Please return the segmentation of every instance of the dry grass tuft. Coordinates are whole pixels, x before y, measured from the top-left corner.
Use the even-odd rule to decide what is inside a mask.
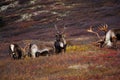
[[[77,51],[88,51],[90,48],[90,46],[86,45],[75,45],[71,46],[68,46],[67,48],[67,52],[69,52],[74,51],[72,52]]]

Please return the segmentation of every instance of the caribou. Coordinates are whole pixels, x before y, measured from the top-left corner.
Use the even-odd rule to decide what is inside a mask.
[[[63,50],[65,54],[66,51],[66,48],[67,44],[65,39],[64,34],[66,27],[64,25],[64,30],[61,32],[59,31],[56,25],[55,24],[55,29],[57,32],[55,36],[54,49],[55,47],[55,53],[59,54],[59,52],[60,54]]]
[[[18,47],[18,44],[10,44],[9,47],[9,54],[11,57],[12,58],[15,60],[16,59],[21,59],[22,57],[22,50],[19,45]]]
[[[98,27],[99,30],[104,32],[105,34],[103,38],[99,35],[99,33],[94,31],[92,26],[91,25],[90,29],[87,30],[88,32],[96,34],[99,40],[99,41],[96,42],[100,44],[99,46],[101,47],[101,48],[105,46],[110,47],[108,48],[113,48],[111,47],[116,48],[117,46],[117,41],[120,40],[120,29],[119,28],[117,29],[112,29],[108,30],[108,26],[109,25],[105,24]]]
[[[29,49],[28,56],[35,58],[41,56],[49,56],[50,54],[49,53],[49,49],[45,48],[46,49],[39,50],[37,45],[35,44],[30,44]]]

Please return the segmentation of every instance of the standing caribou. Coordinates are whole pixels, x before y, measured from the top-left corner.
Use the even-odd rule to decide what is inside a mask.
[[[20,46],[17,45],[19,44],[10,44],[9,47],[9,55],[14,59],[21,59],[22,57],[22,48],[21,50]]]
[[[101,36],[97,33],[99,32],[95,32],[92,27],[91,25],[90,29],[86,30],[89,32],[96,34],[97,36],[100,40],[97,42],[100,43],[100,47],[104,47],[105,46],[110,47],[114,47],[115,48],[118,40],[120,40],[120,29],[112,29],[108,30],[108,25],[106,24],[101,26],[100,26],[97,28],[101,31],[105,32],[105,37],[104,38],[100,37]]]
[[[55,47],[55,53],[60,53],[64,50],[65,53],[66,49],[67,44],[65,38],[64,37],[65,27],[64,25],[64,30],[61,32],[59,31],[56,25],[55,24],[55,28],[57,32],[55,36],[54,49]]]

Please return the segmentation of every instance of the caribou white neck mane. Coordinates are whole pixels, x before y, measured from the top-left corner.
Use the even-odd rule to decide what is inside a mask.
[[[64,43],[62,42],[60,42],[60,47],[63,48],[64,47]]]
[[[10,47],[13,52],[14,52],[14,46],[15,48],[14,44],[11,44]]]
[[[31,50],[32,56],[34,59],[36,57],[35,54],[38,50],[38,48],[36,44],[34,44],[31,46]]]
[[[111,38],[116,37],[115,33],[111,30],[110,30],[106,33],[105,40],[105,44],[109,47],[111,47],[113,44],[111,40]]]

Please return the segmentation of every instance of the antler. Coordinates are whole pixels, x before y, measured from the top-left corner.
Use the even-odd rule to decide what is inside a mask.
[[[55,24],[55,28],[57,32],[57,33],[62,34],[64,34],[66,28],[65,25],[62,32],[59,31],[56,25]]]
[[[66,26],[64,26],[64,28],[62,32],[60,33],[64,34],[66,29]]]
[[[92,26],[89,27],[91,28],[86,31],[92,33],[96,34],[99,39],[101,39],[100,35],[96,32],[94,31],[93,30]]]
[[[106,24],[104,25],[103,25],[97,28],[99,28],[99,30],[106,32],[108,31],[108,25]]]
[[[59,33],[60,33],[56,25],[55,24],[55,28],[58,34]]]

